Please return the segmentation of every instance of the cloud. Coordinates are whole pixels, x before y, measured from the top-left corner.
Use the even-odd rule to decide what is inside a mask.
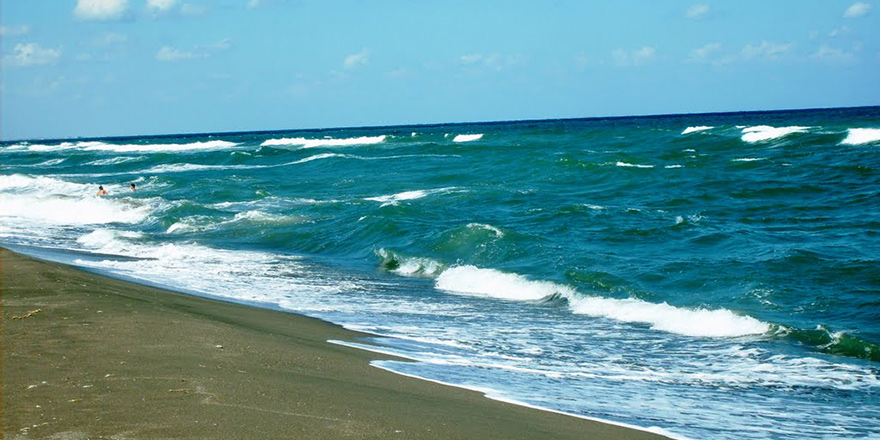
[[[28,34],[30,31],[30,26],[26,25],[21,25],[17,26],[0,26],[0,36],[6,37],[9,36],[18,36]]]
[[[147,0],[147,7],[151,10],[157,12],[167,12],[171,10],[177,0]]]
[[[208,6],[198,4],[186,3],[181,6],[180,10],[180,14],[184,16],[192,17],[199,16],[203,15],[208,12]]]
[[[249,0],[246,5],[246,9],[251,10],[258,8],[261,4],[260,0]]]
[[[232,40],[229,38],[225,38],[217,42],[206,46],[208,50],[217,51],[223,51],[227,50],[232,47]]]
[[[209,55],[203,53],[199,53],[181,50],[170,46],[163,46],[156,55],[156,60],[163,62],[171,62],[194,59],[205,58]]]
[[[692,50],[687,61],[692,62],[710,62],[710,56],[719,51],[722,47],[721,43],[716,42],[705,45],[699,48]]]
[[[688,8],[685,12],[685,16],[690,19],[701,19],[706,17],[710,11],[709,5],[705,4],[695,4]]]
[[[639,49],[629,52],[619,48],[612,52],[612,58],[615,65],[623,67],[638,66],[648,63],[654,59],[656,54],[656,50],[654,47],[646,46]]]
[[[367,64],[369,60],[369,52],[365,49],[361,51],[361,52],[347,56],[344,61],[344,68],[349,70]]]
[[[841,49],[833,47],[824,43],[818,48],[816,52],[810,55],[809,58],[813,60],[826,62],[839,63],[847,63],[855,60],[855,56],[853,53],[847,52]]]
[[[44,49],[37,43],[31,43],[27,44],[17,44],[13,50],[12,54],[3,57],[3,64],[16,67],[23,67],[52,64],[56,62],[61,57],[61,49]]]
[[[232,40],[229,38],[225,38],[212,44],[195,46],[194,51],[184,50],[170,46],[163,46],[158,52],[156,56],[157,60],[163,62],[173,62],[186,60],[201,59],[209,58],[214,54],[227,50],[232,47]]]
[[[793,47],[793,44],[789,43],[780,44],[764,41],[759,45],[754,45],[750,44],[744,47],[742,54],[744,59],[762,58],[771,59],[777,59],[790,52]]]
[[[493,53],[485,55],[478,53],[466,54],[459,57],[459,61],[463,66],[486,68],[497,71],[501,71],[507,68],[520,64],[525,60],[521,54],[505,55],[498,53]]]
[[[78,0],[74,10],[74,15],[77,19],[84,20],[106,21],[120,19],[124,14],[128,5],[128,0]]]
[[[868,14],[873,6],[869,3],[863,2],[857,2],[849,6],[844,13],[844,18],[855,18],[862,17]]]

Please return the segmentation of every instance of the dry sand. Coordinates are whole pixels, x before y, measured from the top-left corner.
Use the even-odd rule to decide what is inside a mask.
[[[2,300],[2,396],[0,422],[5,439],[185,439],[663,439],[654,434],[494,401],[474,392],[397,375],[368,365],[370,361],[383,356],[325,342],[330,339],[355,341],[363,335],[321,321],[297,315],[205,299],[111,279],[58,264],[42,262],[0,248],[0,293]]]

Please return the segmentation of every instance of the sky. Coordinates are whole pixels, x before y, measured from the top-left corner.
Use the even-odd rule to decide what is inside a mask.
[[[483,0],[0,0],[0,139],[11,140],[293,129],[760,110],[880,105],[880,1],[822,0],[655,1],[651,0],[586,1]]]

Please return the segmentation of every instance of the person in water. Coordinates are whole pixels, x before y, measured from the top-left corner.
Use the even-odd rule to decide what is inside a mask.
[[[97,192],[97,196],[103,196],[108,194],[109,193],[105,190],[104,190],[103,186],[99,185],[99,188]]]
[[[131,191],[135,191],[136,190],[136,186],[135,183],[131,183],[130,186]]]

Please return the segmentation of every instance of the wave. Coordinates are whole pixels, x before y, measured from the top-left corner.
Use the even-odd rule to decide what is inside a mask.
[[[762,161],[767,159],[765,158],[738,158],[736,159],[732,159],[733,162],[747,162]]]
[[[263,142],[260,146],[300,146],[304,148],[325,147],[355,146],[360,145],[370,145],[383,143],[388,135],[380,135],[378,136],[365,136],[352,138],[332,139],[321,139],[293,138],[270,139]]]
[[[684,130],[683,130],[681,134],[683,135],[691,133],[699,132],[709,130],[715,128],[711,126],[694,126],[692,127],[688,127]]]
[[[634,164],[618,161],[616,164],[617,167],[625,167],[640,168],[645,169],[650,168],[654,168],[654,165],[650,165]]]
[[[460,134],[453,137],[453,142],[458,143],[470,142],[479,140],[485,135],[481,134]]]
[[[382,202],[381,206],[396,205],[402,201],[419,199],[430,195],[439,194],[445,194],[456,190],[453,186],[448,188],[443,188],[428,190],[419,190],[409,191],[388,195],[366,198],[363,200]]]
[[[19,144],[8,147],[11,149],[23,149],[28,151],[41,152],[61,151],[68,150],[101,151],[107,151],[120,153],[143,152],[151,153],[162,152],[178,152],[196,150],[207,150],[229,148],[238,146],[238,143],[220,140],[213,140],[181,144],[114,144],[97,141],[65,142],[55,145],[33,144]]]
[[[12,175],[0,176],[0,206],[4,207],[0,213],[0,218],[13,218],[55,225],[79,225],[119,223],[138,223],[147,218],[154,208],[142,200],[135,200],[123,198],[99,197],[94,195],[98,185],[79,184],[46,177],[33,177],[18,174]],[[125,191],[125,187],[121,185],[104,185],[111,194]]]
[[[132,162],[141,160],[145,158],[145,156],[120,156],[112,158],[96,160],[85,163],[84,165],[100,166],[111,165],[115,165],[123,163]]]
[[[407,257],[381,248],[377,253],[386,269],[403,276],[427,276],[435,278],[435,287],[440,290],[457,294],[515,301],[536,301],[562,297],[567,301],[572,312],[579,315],[607,318],[622,322],[646,324],[655,330],[696,337],[736,337],[765,334],[772,330],[771,325],[751,317],[740,315],[726,309],[692,309],[673,306],[666,303],[652,303],[638,299],[620,299],[586,296],[569,286],[547,281],[535,281],[518,274],[466,265],[448,267],[437,261],[427,258]]]
[[[880,129],[876,128],[850,128],[849,127],[847,137],[840,143],[844,145],[862,145],[880,142]]]
[[[807,131],[811,127],[795,126],[782,127],[762,126],[751,126],[742,129],[742,136],[741,138],[744,142],[753,143],[763,142],[784,137],[796,133],[802,133]]]

